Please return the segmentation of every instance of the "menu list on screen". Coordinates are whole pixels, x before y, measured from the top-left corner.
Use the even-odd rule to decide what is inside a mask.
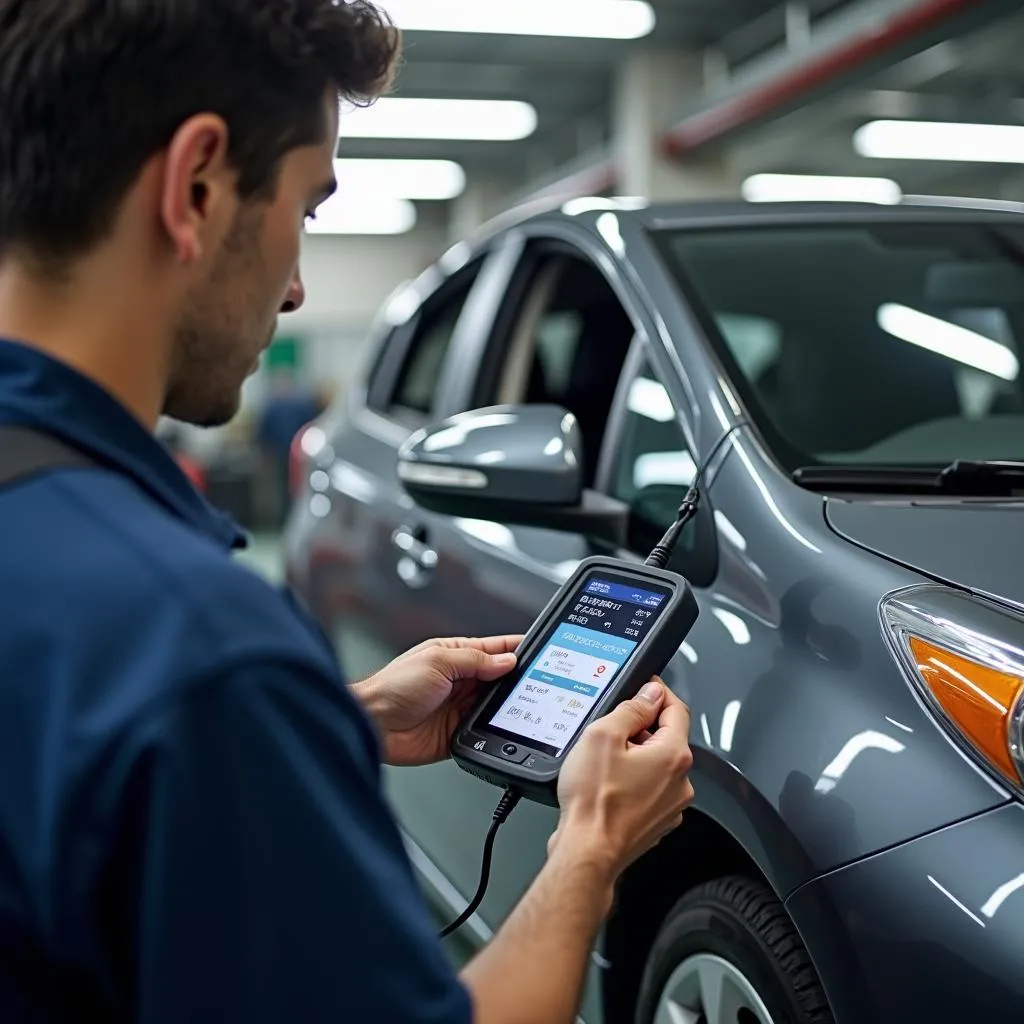
[[[558,756],[586,721],[591,709],[650,630],[670,594],[636,587],[626,582],[595,575],[586,579],[566,608],[566,612],[539,654],[528,664],[522,678],[492,718],[490,725],[533,741]]]

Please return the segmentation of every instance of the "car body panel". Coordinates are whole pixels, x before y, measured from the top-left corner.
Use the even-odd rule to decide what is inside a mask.
[[[829,991],[838,1024],[904,1024],[908,1021],[995,1021],[1016,1019],[1024,1002],[1024,930],[1019,926],[1024,908],[1024,806],[1010,804],[943,829],[822,877],[795,892],[785,905],[802,933],[809,939],[816,965],[822,974],[842,980]]]
[[[822,499],[773,476],[751,433],[739,431],[709,493],[719,525],[720,567],[714,586],[702,594],[702,616],[686,642],[697,660],[672,666],[669,677],[694,712],[693,745],[732,768],[735,777],[724,793],[701,793],[707,759],[697,755],[694,778],[698,805],[742,842],[779,893],[786,894],[811,877],[1005,801],[1005,790],[968,762],[926,712],[886,646],[878,618],[878,600],[888,592],[925,581],[923,577],[849,544],[837,543],[824,521]],[[778,855],[760,848],[771,834]],[[775,828],[766,832],[770,816],[759,800],[775,815]],[[941,793],[935,789],[935,778],[945,780]]]
[[[1024,545],[1020,544],[1022,503],[1005,500],[919,500],[914,502],[844,501],[832,498],[826,504],[828,522],[840,536],[927,575],[1024,609]]]

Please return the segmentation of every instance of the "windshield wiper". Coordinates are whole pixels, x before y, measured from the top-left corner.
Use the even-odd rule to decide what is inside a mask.
[[[961,496],[1014,496],[1024,494],[1024,462],[956,460],[945,466],[907,465],[858,466],[824,465],[797,468],[792,475],[793,480],[800,485],[814,490],[829,491],[881,493],[946,494]]]

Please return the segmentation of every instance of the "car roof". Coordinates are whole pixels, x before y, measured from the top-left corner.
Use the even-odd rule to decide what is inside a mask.
[[[741,200],[706,200],[683,202],[652,202],[632,197],[576,197],[567,199],[547,198],[517,206],[486,223],[467,241],[474,247],[499,234],[533,222],[583,219],[594,220],[602,214],[610,212],[650,230],[679,229],[689,227],[737,227],[776,223],[832,223],[856,220],[902,220],[906,219],[984,221],[997,220],[1024,223],[1024,203],[952,197],[913,196],[891,205],[864,203],[818,202],[749,203]]]

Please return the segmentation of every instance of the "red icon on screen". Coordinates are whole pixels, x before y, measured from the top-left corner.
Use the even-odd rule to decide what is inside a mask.
[[[606,665],[599,665],[595,672],[595,676],[599,676],[603,674],[606,670]]]

